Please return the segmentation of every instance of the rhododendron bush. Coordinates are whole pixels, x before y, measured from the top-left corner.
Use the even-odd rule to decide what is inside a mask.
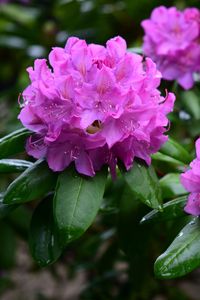
[[[51,50],[33,58],[31,66],[27,66],[27,75],[23,67],[23,76],[29,79],[18,86],[23,87],[15,96],[15,104],[18,108],[17,113],[18,129],[11,130],[0,139],[0,173],[9,175],[8,182],[2,186],[0,196],[0,217],[13,221],[13,214],[23,207],[28,208],[30,222],[28,226],[30,251],[37,264],[42,268],[54,263],[75,245],[71,253],[85,253],[87,257],[95,253],[96,261],[100,256],[103,262],[99,266],[104,264],[104,254],[107,266],[112,260],[112,268],[117,265],[115,259],[121,263],[126,255],[134,280],[134,288],[139,287],[138,282],[148,281],[146,275],[139,275],[140,268],[145,273],[145,263],[155,260],[154,269],[155,277],[169,279],[183,276],[200,266],[200,224],[198,218],[200,214],[200,10],[196,7],[181,9],[161,6],[155,8],[146,19],[140,20],[144,38],[140,38],[141,49],[136,42],[129,45],[121,35],[112,36],[101,44],[86,38],[72,35],[60,43],[51,43]],[[17,218],[27,219],[24,214]]]

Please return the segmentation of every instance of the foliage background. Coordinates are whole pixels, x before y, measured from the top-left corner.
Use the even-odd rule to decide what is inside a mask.
[[[199,280],[198,271],[193,273],[184,280],[169,281],[163,282],[154,278],[153,271],[153,263],[155,259],[169,244],[189,217],[182,218],[175,222],[161,223],[157,225],[139,225],[139,221],[149,209],[134,200],[130,190],[121,183],[119,178],[111,191],[104,195],[106,200],[95,223],[83,237],[69,246],[59,262],[45,270],[40,270],[31,259],[25,241],[28,235],[28,226],[35,204],[30,204],[23,208],[18,209],[8,217],[0,221],[0,287],[1,299],[89,299],[101,300],[112,299],[140,300],[144,299],[198,299],[199,290],[195,291],[196,286],[192,286],[193,282]],[[160,5],[170,6],[175,5],[180,8],[191,6],[200,7],[199,0],[182,1],[136,0],[115,0],[111,1],[99,0],[34,0],[25,1],[11,1],[6,4],[0,4],[0,53],[1,61],[0,84],[0,137],[22,126],[16,118],[19,112],[18,97],[28,83],[28,77],[25,69],[32,64],[35,58],[47,56],[52,46],[64,46],[66,40],[69,36],[74,35],[85,39],[89,42],[104,43],[113,36],[120,35],[126,39],[129,47],[141,47],[143,33],[140,23],[143,19],[148,18],[153,8]],[[200,132],[200,104],[198,99],[199,89],[185,93],[179,88],[175,87],[170,83],[165,83],[169,89],[176,89],[177,98],[182,100],[176,106],[175,113],[171,116],[172,124],[170,134],[180,140],[190,151],[194,139]],[[0,191],[4,189],[15,175],[9,176],[0,174]],[[194,102],[189,107],[187,98]],[[27,298],[27,290],[32,292]],[[13,293],[9,294],[12,288]]]

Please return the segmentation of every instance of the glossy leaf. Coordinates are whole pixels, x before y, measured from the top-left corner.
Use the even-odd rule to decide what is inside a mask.
[[[183,209],[186,203],[187,199],[188,196],[183,196],[178,198],[177,198],[168,202],[163,205],[163,211],[161,212],[157,210],[153,210],[143,217],[140,223],[146,223],[152,221],[150,222],[164,221],[176,218],[185,216],[186,215]]]
[[[62,248],[59,243],[58,238],[57,231],[54,223],[53,212],[53,203],[52,199],[46,198],[38,205],[33,214],[30,227],[29,239],[29,243],[32,255],[38,264],[42,267],[46,266],[54,262],[58,259],[62,252]]]
[[[10,134],[0,139],[0,158],[5,158],[11,155],[19,153],[24,151],[26,138],[30,135],[30,131],[24,128],[17,130]]]
[[[93,177],[88,177],[80,175],[72,168],[67,168],[64,172],[60,174],[58,178],[54,200],[54,214],[57,225],[60,231],[60,235],[63,242],[65,244],[80,237],[88,228],[91,224],[96,216],[101,204],[103,197],[107,176],[107,170],[104,169],[99,172]]]
[[[186,225],[166,251],[156,260],[155,265],[155,273],[157,277],[167,279],[175,278],[183,276],[200,266],[200,253],[199,249],[200,241],[200,223],[197,218]]]
[[[153,160],[166,162],[167,163],[171,164],[175,166],[185,166],[185,162],[184,164],[182,161],[175,159],[172,157],[167,155],[160,152],[158,152],[156,153],[151,156]]]
[[[184,147],[177,142],[171,138],[169,138],[167,142],[164,144],[160,150],[160,152],[175,159],[176,160],[183,162],[184,164],[188,164],[191,162],[192,158],[190,154],[186,151]]]
[[[180,182],[180,174],[176,173],[169,173],[160,179],[160,184],[162,191],[163,198],[171,198],[177,196],[183,195],[187,193],[183,186]]]
[[[158,179],[154,170],[152,166],[148,167],[135,161],[133,166],[131,170],[127,172],[124,173],[125,179],[132,191],[136,197],[138,199],[143,202],[150,207],[153,208],[161,209],[162,205],[161,191],[160,188]]]
[[[34,164],[28,161],[16,159],[1,159],[0,162],[0,173],[20,172],[21,172],[25,170],[33,165]]]
[[[1,219],[8,215],[9,214],[18,207],[18,205],[10,204],[11,205],[7,204],[4,204],[3,201],[3,194],[0,194],[0,219]]]
[[[45,161],[38,161],[35,163],[24,172],[15,180],[10,184],[6,191],[4,195],[4,203],[11,204],[22,203],[30,201],[42,197],[46,194],[54,189],[56,184],[57,174],[51,171],[48,167]]]

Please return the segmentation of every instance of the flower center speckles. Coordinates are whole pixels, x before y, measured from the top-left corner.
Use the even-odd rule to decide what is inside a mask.
[[[121,123],[122,129],[125,133],[126,132],[130,133],[134,131],[138,128],[139,128],[140,124],[134,120],[132,119],[128,121],[126,120],[121,120]]]
[[[65,155],[69,155],[71,160],[74,160],[78,158],[80,154],[80,147],[78,146],[72,146],[70,150],[68,149],[65,151],[64,152]]]
[[[103,109],[102,108],[102,102],[99,100],[95,102],[95,108],[99,110]]]
[[[75,147],[71,149],[70,154],[71,159],[77,159],[79,157],[80,153],[80,147],[76,146],[73,146]]]
[[[44,142],[44,138],[43,136],[41,137],[36,138],[38,137],[36,136],[30,136],[29,140],[29,144],[32,149],[38,149],[45,148]]]
[[[44,117],[51,118],[61,119],[62,118],[67,114],[68,110],[68,106],[66,105],[62,105],[55,103],[53,103],[49,105],[44,107],[45,113],[44,112]]]

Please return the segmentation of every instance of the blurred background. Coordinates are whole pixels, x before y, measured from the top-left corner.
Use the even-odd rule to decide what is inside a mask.
[[[30,203],[27,207],[21,207],[15,211],[8,217],[0,221],[0,299],[5,300],[58,300],[74,300],[78,299],[105,300],[109,299],[128,300],[143,300],[200,299],[200,273],[198,269],[186,278],[174,281],[160,281],[155,279],[153,273],[153,263],[155,259],[167,246],[174,236],[184,224],[184,218],[174,223],[169,222],[164,224],[143,226],[138,225],[141,217],[149,210],[137,203],[127,201],[131,196],[131,192],[121,184],[118,178],[112,192],[112,198],[109,193],[105,195],[105,203],[95,223],[82,238],[68,247],[63,255],[56,264],[45,269],[39,269],[32,259],[26,242],[31,214],[33,208]],[[21,127],[17,117],[19,111],[18,96],[29,83],[26,68],[33,64],[35,58],[46,57],[53,46],[64,46],[68,37],[73,35],[85,39],[89,42],[105,44],[108,39],[119,34],[126,39],[129,47],[141,47],[143,33],[140,23],[143,19],[148,18],[153,8],[160,5],[173,6],[180,8],[195,6],[200,8],[200,0],[181,1],[137,0],[51,0],[32,0],[6,1],[0,0],[0,55],[1,59],[0,80],[0,137]],[[196,136],[200,131],[200,121],[195,106],[192,113],[197,115],[193,123],[187,123],[191,128],[190,136]],[[9,182],[12,177],[0,175],[0,192]],[[174,124],[181,127],[181,120],[174,117]],[[193,99],[197,98],[193,92],[188,92]],[[173,133],[178,136],[182,135],[181,131]],[[120,203],[120,213],[116,203]],[[183,115],[187,122],[187,114]],[[173,227],[173,235],[170,233]]]

